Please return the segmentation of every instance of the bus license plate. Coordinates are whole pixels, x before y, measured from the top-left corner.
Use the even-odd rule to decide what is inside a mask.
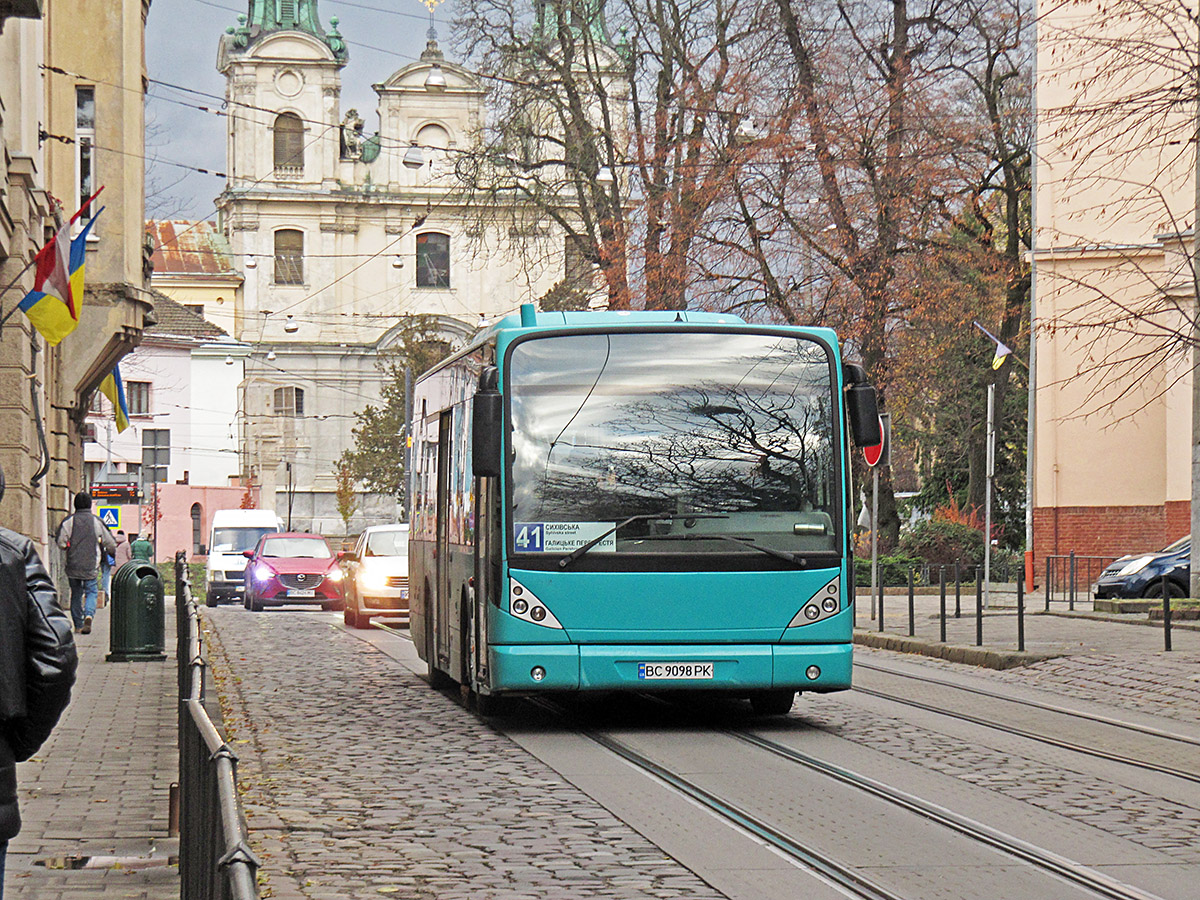
[[[289,589],[287,593],[287,597],[310,598],[315,597],[315,589]]]
[[[640,680],[675,680],[688,679],[711,680],[714,676],[714,663],[710,662],[667,663],[661,662],[643,662],[638,664],[638,676]]]

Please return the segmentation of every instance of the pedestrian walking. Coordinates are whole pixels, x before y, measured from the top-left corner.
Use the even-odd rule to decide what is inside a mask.
[[[151,542],[135,533],[130,535],[130,543],[132,558],[137,560],[152,561],[153,550],[153,546]]]
[[[114,569],[118,569],[132,558],[132,553],[129,539],[124,531],[119,529],[116,536],[116,549],[114,552]]]
[[[69,620],[58,604],[55,589],[30,539],[0,526],[0,900],[3,895],[4,865],[9,841],[19,833],[21,827],[16,782],[16,763],[30,759],[49,735],[69,701],[77,665],[77,656]],[[4,476],[0,468],[0,498],[4,494]]]
[[[81,491],[74,498],[75,513],[62,521],[57,534],[57,545],[66,552],[66,574],[70,584],[71,614],[77,633],[90,634],[95,612],[102,553],[114,553],[116,546],[115,539],[100,519],[91,512],[92,503],[90,495]]]

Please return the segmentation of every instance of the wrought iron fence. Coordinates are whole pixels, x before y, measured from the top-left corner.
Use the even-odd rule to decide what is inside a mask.
[[[1077,600],[1091,600],[1091,586],[1099,577],[1105,568],[1117,558],[1113,556],[1081,556],[1072,552],[1066,555],[1046,556],[1045,594],[1045,608],[1049,611],[1051,602],[1066,602],[1073,611]]]
[[[239,803],[236,779],[237,758],[221,736],[205,709],[207,667],[200,631],[197,605],[192,595],[184,552],[176,555],[176,584],[179,717],[178,722],[180,805],[180,900],[258,900],[257,880],[258,860],[250,849]]]

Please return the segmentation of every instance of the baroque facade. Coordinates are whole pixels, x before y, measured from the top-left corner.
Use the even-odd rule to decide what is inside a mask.
[[[462,343],[482,322],[543,296],[564,275],[564,238],[548,226],[531,225],[516,215],[517,201],[477,203],[457,187],[455,160],[482,141],[485,91],[474,74],[444,58],[432,31],[423,56],[373,86],[378,96],[378,129],[370,132],[358,110],[340,110],[341,72],[348,54],[336,17],[323,29],[315,0],[278,4],[251,0],[249,11],[221,39],[217,68],[226,76],[229,117],[226,188],[218,200],[222,226],[244,278],[239,339],[252,346],[243,387],[243,469],[248,480],[262,487],[263,503],[283,515],[290,507],[294,527],[340,534],[342,527],[334,498],[336,461],[351,444],[356,412],[380,398],[379,359],[400,342],[410,315],[435,315],[447,340]],[[359,507],[366,520],[390,521],[398,515],[395,498],[360,494]]]

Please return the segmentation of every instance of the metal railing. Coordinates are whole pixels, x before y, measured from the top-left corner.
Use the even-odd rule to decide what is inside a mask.
[[[1105,568],[1117,558],[1112,556],[1087,556],[1077,555],[1073,551],[1066,555],[1046,556],[1045,561],[1045,608],[1049,611],[1051,602],[1066,602],[1073,611],[1077,600],[1091,600],[1091,586],[1098,578]]]
[[[204,706],[207,670],[199,624],[198,607],[192,595],[185,554],[181,552],[175,556],[179,716],[178,723],[180,806],[180,900],[258,900],[257,873],[260,863],[250,849],[238,799],[236,776],[237,758],[215,727]]]

